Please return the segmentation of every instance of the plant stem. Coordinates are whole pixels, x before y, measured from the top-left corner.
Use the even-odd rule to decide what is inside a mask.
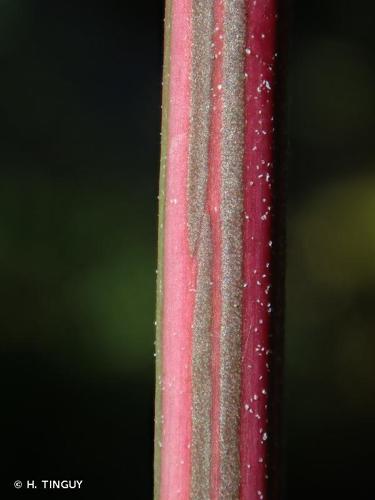
[[[155,497],[163,500],[239,498],[249,500],[278,498],[280,470],[278,458],[281,342],[282,320],[283,242],[282,173],[277,145],[279,141],[278,88],[278,0],[168,0],[166,8],[162,151],[160,194],[157,328],[156,434],[155,439]]]

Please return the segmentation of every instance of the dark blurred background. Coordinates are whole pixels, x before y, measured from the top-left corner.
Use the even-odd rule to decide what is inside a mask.
[[[15,479],[84,479],[85,487],[79,498],[152,499],[153,365],[157,192],[159,147],[163,2],[129,3],[118,0],[98,1],[0,0],[0,313],[1,447],[2,453],[1,498],[31,495],[32,491],[14,491],[12,484]],[[290,17],[289,86],[288,220],[285,423],[286,499],[374,499],[372,482],[375,442],[375,152],[373,142],[375,65],[374,4],[371,0],[310,2],[295,0]],[[50,490],[42,498],[54,495]]]

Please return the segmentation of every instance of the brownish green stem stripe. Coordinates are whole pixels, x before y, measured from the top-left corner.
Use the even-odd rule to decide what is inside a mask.
[[[168,125],[170,62],[170,41],[172,0],[166,0],[165,10],[164,43],[163,81],[162,110],[162,131],[161,158],[159,188],[158,245],[157,283],[156,284],[157,289],[156,300],[156,334],[155,345],[156,373],[155,396],[155,423],[154,446],[154,496],[155,500],[160,497],[161,454],[162,434],[162,393],[161,389],[162,367],[162,358],[161,354],[162,344],[162,320],[163,298],[163,284],[164,238],[165,200],[165,185],[168,142]]]
[[[222,82],[223,105],[221,143],[221,226],[222,242],[221,251],[222,273],[221,297],[220,370],[220,448],[221,462],[219,499],[238,498],[240,479],[239,446],[239,428],[241,377],[241,330],[242,308],[242,223],[243,203],[242,180],[243,170],[244,96],[245,10],[244,0],[224,0],[223,14],[224,18],[224,32]]]
[[[213,56],[213,50],[211,37],[214,27],[212,0],[193,1],[192,10],[192,68],[191,79],[192,91],[191,98],[190,139],[188,173],[188,221],[190,250],[197,260],[196,292],[192,333],[192,425],[191,466],[191,498],[209,498],[210,491],[211,457],[211,415],[212,409],[211,358],[211,334],[212,312],[211,282],[212,274],[212,238],[210,220],[205,209],[207,192],[211,103],[211,80]]]

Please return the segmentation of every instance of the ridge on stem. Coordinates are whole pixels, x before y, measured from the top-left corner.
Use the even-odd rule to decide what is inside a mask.
[[[282,166],[279,151],[279,104],[280,92],[278,54],[278,2],[274,0],[168,0],[166,7],[162,149],[160,191],[157,326],[156,432],[155,437],[155,497],[163,500],[239,498],[249,500],[279,498],[279,424],[280,376],[283,300],[283,247]]]

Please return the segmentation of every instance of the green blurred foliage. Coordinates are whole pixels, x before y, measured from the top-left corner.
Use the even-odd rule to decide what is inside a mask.
[[[339,404],[344,418],[354,422],[358,417],[375,418],[375,402],[372,395],[375,385],[375,366],[374,362],[375,344],[375,319],[372,306],[375,288],[375,227],[374,223],[375,205],[375,178],[371,177],[349,178],[320,189],[318,194],[305,201],[303,206],[290,221],[288,289],[287,358],[292,386],[297,386],[301,396],[298,401],[304,408],[303,419],[314,419],[319,425],[322,397],[330,402],[323,419],[336,418]]]
[[[47,349],[52,349],[65,344],[68,348],[74,341],[79,350],[78,362],[88,364],[90,369],[142,374],[153,365],[152,349],[155,267],[155,237],[146,230],[155,222],[152,213],[148,224],[139,226],[138,221],[146,218],[145,208],[133,194],[120,189],[100,187],[79,189],[70,182],[48,182],[38,179],[10,181],[3,178],[0,194],[0,236],[2,243],[0,251],[2,305],[3,343],[38,342]]]
[[[372,450],[375,443],[373,424],[375,417],[375,318],[373,305],[375,298],[375,157],[372,137],[375,124],[374,82],[375,76],[373,61],[374,41],[369,29],[369,20],[375,12],[371,2],[361,1],[354,4],[347,2],[327,2],[322,11],[317,3],[295,2],[293,30],[290,53],[289,82],[289,135],[290,141],[288,183],[289,198],[288,217],[285,394],[286,467],[287,475],[286,498],[371,498]]]
[[[330,149],[335,148],[341,150],[343,141],[351,141],[351,148],[355,142],[358,146],[365,132],[373,123],[375,106],[373,89],[375,85],[373,70],[371,63],[371,55],[358,44],[349,43],[346,39],[322,37],[310,41],[300,47],[296,54],[297,64],[292,68],[291,95],[299,115],[299,120],[294,125],[298,140],[319,148]]]

